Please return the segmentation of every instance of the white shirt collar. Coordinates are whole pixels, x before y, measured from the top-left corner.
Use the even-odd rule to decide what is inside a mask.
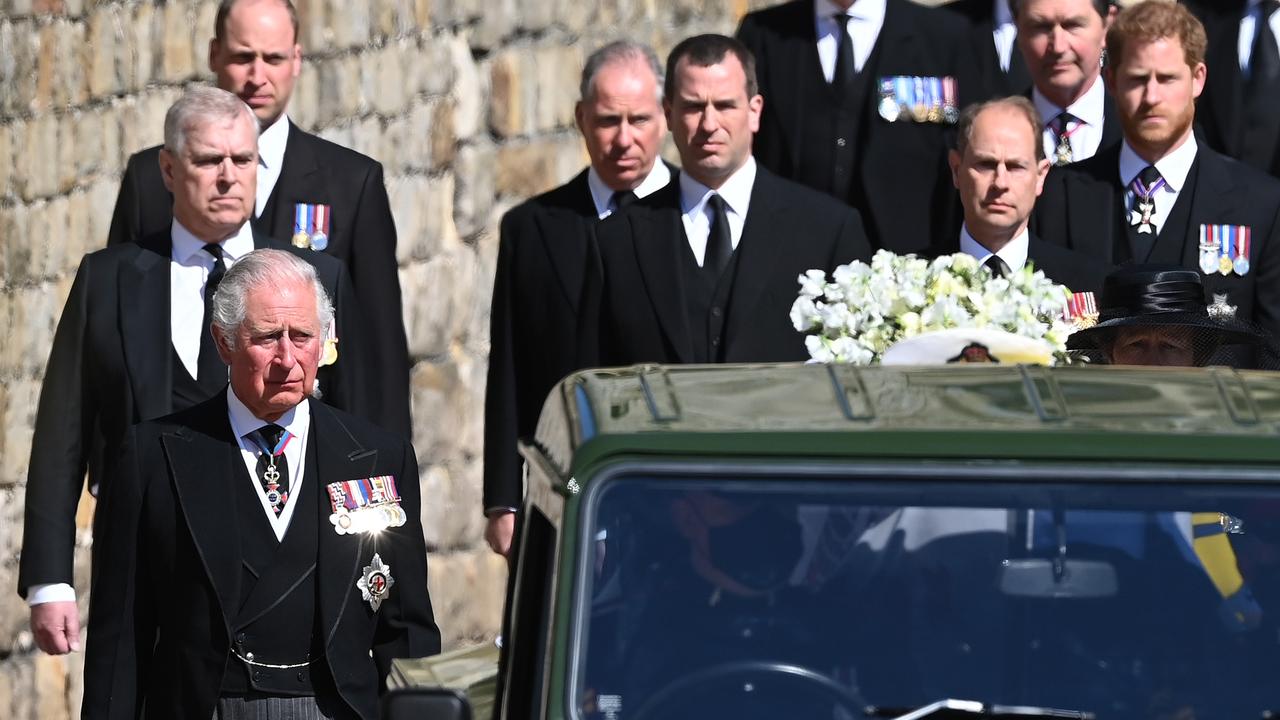
[[[1029,232],[1025,227],[1022,232],[1007,243],[996,254],[1013,272],[1022,269],[1026,264],[1029,253]],[[966,226],[962,226],[960,234],[960,251],[977,259],[979,263],[984,263],[993,253],[973,238]]]
[[[598,217],[603,219],[612,213],[611,201],[615,191],[606,184],[592,165],[588,170],[587,182]],[[669,182],[671,177],[670,171],[666,164],[661,158],[657,158],[652,168],[639,185],[633,191],[637,198],[643,198],[666,186]]]
[[[282,114],[279,118],[259,134],[258,147],[261,163],[266,167],[278,171],[282,164],[288,138],[290,122],[286,114]]]
[[[744,218],[747,214],[757,169],[754,157],[748,156],[744,165],[737,170],[715,191],[695,179],[686,172],[680,173],[679,177],[682,211],[687,214],[694,210],[701,211],[701,207],[713,192],[719,194],[724,200],[729,210]]]
[[[841,13],[849,15],[852,22],[867,22],[882,25],[885,17],[887,0],[857,0],[846,10],[839,7],[830,0],[814,0],[815,19],[830,21],[832,16]]]
[[[997,28],[1013,24],[1013,18],[1009,4],[1009,0],[994,0],[994,4],[993,25]]]
[[[208,255],[202,251],[207,243],[196,237],[175,218],[171,227],[171,236],[172,240],[171,259],[180,264],[193,264],[192,260],[198,253]],[[250,225],[247,221],[238,229],[236,233],[222,242],[224,256],[233,262],[254,250],[253,233]],[[200,262],[194,264],[203,264],[204,257],[199,257]]]
[[[1032,96],[1033,102],[1046,124],[1065,111],[1092,127],[1101,129],[1104,123],[1106,90],[1100,74],[1085,93],[1067,108],[1059,108],[1045,97],[1038,89],[1033,87]]]
[[[1178,192],[1182,190],[1199,149],[1193,132],[1183,144],[1156,162],[1155,166],[1170,191]],[[1149,163],[1137,155],[1126,139],[1122,144],[1120,154],[1119,171],[1121,183],[1127,188],[1133,180]]]
[[[232,387],[228,384],[227,391],[228,412],[232,431],[237,438],[242,438],[270,423],[255,416],[236,395]],[[274,422],[296,437],[305,437],[310,421],[309,401],[305,399],[302,403],[288,410]]]

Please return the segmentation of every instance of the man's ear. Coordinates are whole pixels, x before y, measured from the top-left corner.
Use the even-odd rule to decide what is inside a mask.
[[[948,151],[948,163],[950,168],[953,185],[956,189],[959,189],[958,180],[958,173],[961,160],[961,156],[957,150],[952,149]]]
[[[170,193],[174,193],[174,188],[173,167],[176,160],[168,148],[161,147],[159,154],[159,164],[163,182],[166,188]]]
[[[208,330],[212,335],[217,352],[224,365],[231,366],[231,357],[233,350],[230,344],[222,335],[215,324],[211,324]]]

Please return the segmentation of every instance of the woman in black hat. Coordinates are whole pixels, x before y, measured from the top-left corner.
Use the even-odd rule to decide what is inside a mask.
[[[1261,332],[1234,318],[1234,309],[1221,300],[1207,306],[1199,272],[1175,266],[1130,265],[1112,272],[1104,281],[1098,323],[1075,332],[1068,338],[1067,347],[1094,361],[1119,365],[1199,366],[1220,364],[1257,366],[1263,354],[1259,351],[1270,346]]]

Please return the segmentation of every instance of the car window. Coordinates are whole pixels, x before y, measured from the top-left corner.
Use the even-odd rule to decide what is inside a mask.
[[[1280,708],[1280,555],[1280,490],[1263,484],[1072,482],[1065,478],[1023,482],[977,477],[940,481],[764,477],[742,482],[623,474],[610,480],[591,504],[576,641],[579,651],[572,688],[579,718],[768,717],[861,718],[865,707],[913,708],[944,698],[1089,711],[1099,718],[1256,718]]]

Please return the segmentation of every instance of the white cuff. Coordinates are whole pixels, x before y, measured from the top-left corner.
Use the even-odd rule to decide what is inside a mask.
[[[76,601],[75,589],[70,585],[65,583],[53,583],[51,584],[39,584],[31,586],[28,590],[28,604],[32,606],[51,602]]]

